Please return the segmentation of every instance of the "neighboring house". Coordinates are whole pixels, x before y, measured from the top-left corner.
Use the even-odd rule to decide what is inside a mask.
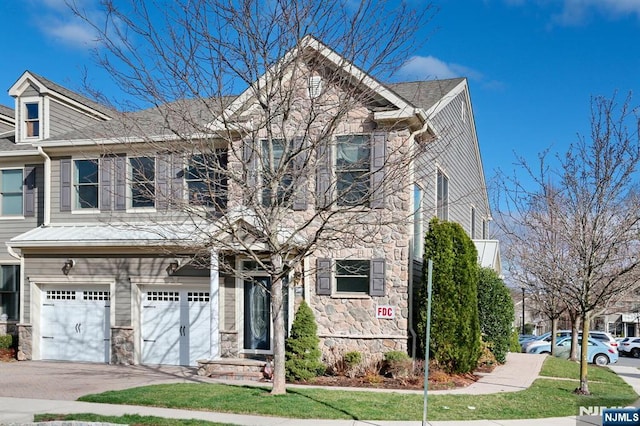
[[[14,125],[12,133],[0,133],[0,238],[8,248],[0,251],[1,268],[0,313],[8,316],[5,327],[17,327],[20,359],[85,361],[130,364],[196,365],[196,360],[253,357],[271,354],[269,309],[260,309],[261,291],[253,284],[218,268],[219,251],[212,247],[209,269],[181,263],[190,255],[178,256],[174,252],[190,238],[189,227],[166,207],[177,198],[189,204],[199,184],[189,172],[199,154],[181,155],[153,110],[121,114],[28,71],[8,90],[15,99],[15,114],[8,108],[0,108],[0,126]],[[359,80],[360,89],[372,92],[371,103],[359,106],[335,140],[356,134],[371,155],[385,153],[405,142],[410,135],[428,132],[438,138],[401,176],[410,183],[393,199],[371,202],[370,207],[409,220],[408,225],[381,230],[374,243],[332,250],[320,246],[315,256],[304,262],[304,271],[292,278],[293,288],[289,295],[288,326],[292,322],[296,296],[305,298],[314,311],[324,354],[357,350],[378,356],[390,350],[411,351],[413,329],[411,317],[413,285],[420,281],[424,234],[432,217],[459,222],[482,249],[478,261],[501,271],[497,243],[488,241],[489,207],[467,80],[463,78],[382,85],[368,78]],[[230,185],[216,195],[217,216],[238,215],[237,224],[247,225],[241,213],[242,194]],[[248,110],[254,99],[246,93],[220,100],[220,110]],[[303,198],[293,203],[292,220],[312,212],[319,199],[302,190]],[[317,184],[308,183],[308,193],[327,187],[321,173],[340,174],[336,161],[319,168]],[[255,264],[239,256],[233,260],[258,282],[267,278]],[[172,147],[162,152],[146,148],[140,132],[153,131],[156,141]],[[232,168],[235,160],[222,145],[217,160]],[[324,47],[313,51],[330,64],[336,54]],[[147,176],[147,186],[141,189],[127,177],[135,174]],[[134,117],[139,129],[124,125],[123,116]],[[216,114],[201,116],[214,129]],[[342,68],[348,73],[361,73],[356,67]],[[184,100],[184,112],[193,106]],[[347,77],[340,84],[353,84]],[[138,137],[140,148],[132,149]]]

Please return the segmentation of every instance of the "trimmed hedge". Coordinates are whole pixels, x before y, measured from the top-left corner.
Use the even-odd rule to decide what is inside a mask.
[[[306,381],[323,374],[326,368],[321,361],[321,352],[319,348],[319,339],[317,336],[317,327],[313,313],[304,300],[297,310],[292,326],[290,337],[286,340],[285,353],[286,361],[285,359],[286,376],[288,381],[295,381],[299,380]]]
[[[481,331],[483,336],[483,340],[487,342],[496,359],[500,363],[506,362],[506,355],[510,348],[510,342],[512,331],[512,324],[514,316],[514,308],[513,301],[507,288],[503,281],[494,270],[487,268],[480,268],[479,272],[478,293],[478,311]]]

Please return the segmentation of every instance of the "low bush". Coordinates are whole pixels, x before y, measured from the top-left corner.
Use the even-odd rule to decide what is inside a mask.
[[[0,335],[0,349],[9,349],[13,347],[13,336],[11,335]]]
[[[391,351],[384,354],[383,374],[395,378],[405,378],[410,376],[413,372],[413,362],[406,352],[396,351]]]

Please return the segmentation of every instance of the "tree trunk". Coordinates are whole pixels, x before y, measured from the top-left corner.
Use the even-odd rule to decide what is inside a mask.
[[[556,338],[558,323],[558,319],[554,317],[554,318],[551,319],[552,328],[551,326],[552,337],[551,342],[551,356],[555,355],[556,351]]]
[[[271,288],[271,304],[273,328],[273,344],[274,368],[272,382],[273,384],[271,392],[272,395],[286,394],[285,354],[285,342],[283,306],[283,279],[271,276],[272,283]],[[271,260],[275,271],[282,271],[282,258],[280,254],[271,255]]]
[[[588,384],[588,380],[587,376],[588,370],[588,347],[589,325],[589,312],[582,313],[582,334],[581,345],[580,368],[580,387],[576,389],[576,393],[583,395],[590,395]]]
[[[572,337],[570,355],[569,359],[572,361],[577,361],[578,359],[577,352],[578,354],[578,318],[574,315],[570,315],[571,323]]]

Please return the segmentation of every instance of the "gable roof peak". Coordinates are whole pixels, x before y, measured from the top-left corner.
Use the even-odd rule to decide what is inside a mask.
[[[9,95],[13,97],[18,97],[31,85],[35,85],[40,93],[52,95],[72,102],[80,105],[87,109],[91,110],[107,119],[111,117],[115,114],[114,110],[87,97],[79,93],[69,89],[29,70],[25,70],[15,83],[9,88]]]

